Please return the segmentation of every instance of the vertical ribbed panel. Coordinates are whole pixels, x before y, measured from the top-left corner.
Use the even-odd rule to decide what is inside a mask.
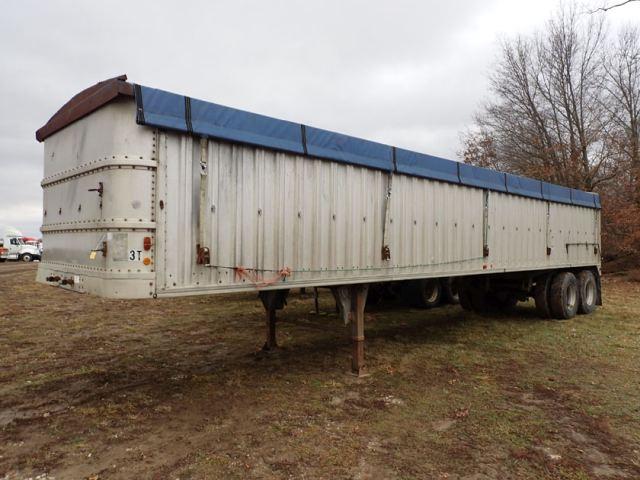
[[[538,200],[496,192],[489,192],[489,234],[490,256],[489,261],[493,268],[506,269],[540,268],[549,264],[546,252],[546,202]]]
[[[551,203],[551,228],[552,256],[546,254],[546,222],[547,202],[493,191],[489,195],[489,258],[483,258],[483,189],[396,174],[393,180],[388,229],[391,259],[385,263],[381,258],[388,172],[253,147],[210,140],[208,146],[208,175],[199,177],[200,150],[198,142],[187,136],[169,133],[163,135],[166,146],[160,171],[166,174],[166,204],[162,221],[166,244],[166,258],[158,270],[165,278],[159,279],[160,293],[204,291],[223,289],[254,288],[251,280],[234,272],[235,267],[263,270],[259,275],[265,279],[277,278],[276,285],[284,286],[277,272],[286,266],[294,271],[284,284],[319,285],[535,269],[571,264],[598,264],[593,248],[570,246],[568,255],[565,243],[583,242],[598,243],[597,210]],[[201,177],[207,182],[205,238],[204,246],[210,248],[210,266],[196,265],[196,244],[198,240],[199,194]]]

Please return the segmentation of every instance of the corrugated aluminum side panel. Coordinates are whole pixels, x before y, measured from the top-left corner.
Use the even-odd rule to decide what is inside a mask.
[[[381,259],[388,173],[354,166],[212,140],[208,141],[208,183],[206,204],[205,245],[211,249],[210,267],[195,265],[198,228],[200,176],[200,145],[187,136],[170,133],[161,135],[159,177],[166,196],[165,209],[158,212],[158,220],[165,237],[164,262],[158,265],[158,294],[227,289],[255,288],[253,274],[238,275],[233,268],[257,269],[262,280],[278,279],[278,270],[287,267],[293,271],[285,285],[321,285],[483,272],[482,241],[483,190],[403,175],[394,175],[388,223],[391,260],[386,262]]]
[[[589,264],[599,264],[599,254],[595,253],[594,246],[600,247],[600,210],[583,207],[566,205],[554,203],[550,203],[550,235],[553,261],[559,263],[565,262],[572,265]]]
[[[505,270],[534,268],[543,268],[551,265],[551,260],[546,253],[546,230],[547,202],[525,197],[496,192],[489,192],[489,229],[488,242],[490,254],[488,263],[491,269]]]
[[[158,294],[200,293],[209,291],[320,285],[526,270],[599,264],[599,255],[593,248],[599,241],[599,211],[591,209],[559,204],[493,191],[489,192],[487,236],[490,256],[483,258],[484,190],[398,174],[394,175],[387,227],[391,258],[388,262],[381,259],[389,173],[365,168],[248,146],[209,140],[207,150],[208,175],[200,177],[200,143],[185,134],[160,134],[160,183],[166,197],[166,207],[159,215],[158,221],[164,233],[164,254],[159,265]],[[210,266],[196,265],[201,177],[207,184],[203,246],[210,248]],[[277,272],[286,267],[293,271],[283,282]],[[246,273],[238,275],[237,267],[245,269]],[[583,246],[566,245],[582,241]]]

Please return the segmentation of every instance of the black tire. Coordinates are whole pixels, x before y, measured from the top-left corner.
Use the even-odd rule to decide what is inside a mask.
[[[27,253],[24,254],[20,256],[20,260],[26,263],[31,262],[33,261],[33,257],[31,254]]]
[[[555,275],[551,283],[550,290],[549,301],[553,317],[557,319],[569,319],[575,316],[577,312],[580,297],[578,287],[578,282],[574,274],[570,272],[560,272]]]
[[[517,296],[513,294],[508,292],[504,292],[498,293],[491,292],[486,295],[486,309],[491,312],[508,313],[514,309],[518,301]]]
[[[460,306],[467,311],[473,311],[473,305],[471,297],[471,290],[467,287],[460,286],[458,292]]]
[[[552,318],[551,308],[549,303],[550,299],[550,290],[552,275],[547,274],[537,279],[533,291],[533,296],[535,301],[536,311],[541,318],[547,319]]]
[[[438,306],[442,302],[443,296],[442,282],[438,279],[426,279],[418,282],[417,287],[417,296],[416,303],[419,308],[433,308]]]
[[[443,297],[442,299],[443,303],[453,304],[457,304],[461,301],[459,300],[458,287],[458,283],[455,279],[451,278],[445,278],[441,280]]]
[[[591,314],[596,308],[598,293],[598,288],[595,276],[590,270],[583,270],[578,273],[577,278],[579,295],[578,308],[578,313],[583,314]]]
[[[489,304],[488,302],[489,298],[486,292],[482,290],[476,289],[471,289],[471,303],[473,311],[481,315],[489,314]]]
[[[0,258],[0,263],[2,263],[6,261],[6,258]]]

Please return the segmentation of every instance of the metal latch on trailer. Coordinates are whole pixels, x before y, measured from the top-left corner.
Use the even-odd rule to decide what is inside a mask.
[[[599,249],[600,249],[599,243],[585,242],[577,242],[573,243],[566,243],[565,246],[568,255],[569,251],[569,247],[572,246],[583,246],[587,248],[588,248],[593,245],[593,253],[597,255],[599,253]]]
[[[108,249],[107,246],[106,236],[102,235],[95,248],[90,251],[90,255],[89,256],[91,260],[95,259],[98,252],[102,253],[102,257],[106,257]]]
[[[210,264],[210,249],[205,246],[205,228],[207,207],[208,193],[208,139],[200,138],[200,177],[199,200],[198,231],[198,242],[196,246],[196,251],[197,257],[195,262],[199,265],[206,265]]]
[[[92,188],[87,190],[90,192],[97,192],[100,200],[99,206],[102,210],[103,203],[102,205],[102,200],[104,191],[104,187],[103,182],[99,182],[98,184],[98,188]]]

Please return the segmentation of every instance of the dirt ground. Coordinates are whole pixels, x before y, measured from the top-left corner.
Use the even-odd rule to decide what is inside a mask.
[[[452,306],[426,311],[381,306],[366,313],[366,353],[371,376],[358,379],[347,374],[350,351],[346,328],[335,314],[330,295],[321,295],[321,315],[313,315],[313,298],[294,292],[279,319],[280,351],[267,355],[258,352],[263,338],[263,309],[254,294],[137,301],[108,301],[34,283],[35,265],[0,264],[0,479],[200,479],[211,478],[498,479],[640,479],[640,283],[614,277],[604,279],[605,306],[592,315],[561,322],[537,320],[531,304],[520,304],[513,315],[486,319]]]

